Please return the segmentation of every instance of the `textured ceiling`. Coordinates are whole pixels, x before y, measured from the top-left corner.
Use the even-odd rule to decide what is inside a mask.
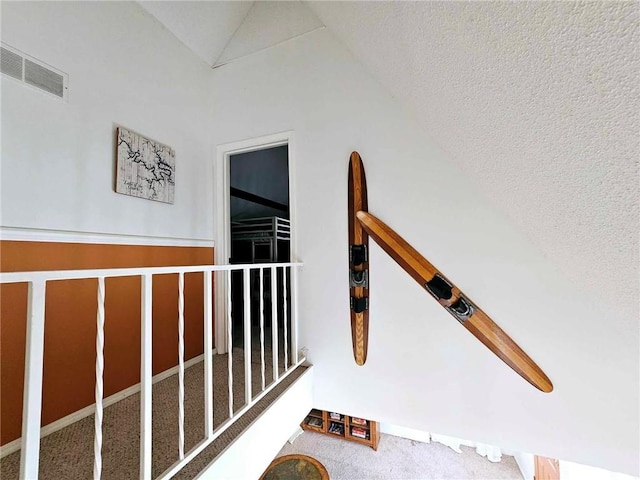
[[[479,189],[573,282],[618,305],[619,311],[638,316],[639,279],[639,252],[638,159],[640,155],[640,48],[639,41],[640,2],[304,2],[166,2],[139,2],[211,66],[255,52],[325,24],[424,128],[425,132],[476,182]]]
[[[639,3],[605,2],[312,2],[308,4],[325,24],[422,125],[425,131],[476,183],[479,188],[525,235],[573,281],[618,306],[617,311],[638,316],[638,248],[638,184],[640,92]]]

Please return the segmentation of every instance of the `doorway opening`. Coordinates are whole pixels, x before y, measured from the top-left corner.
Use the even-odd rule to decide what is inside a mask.
[[[291,230],[289,200],[289,171],[288,144],[263,149],[229,155],[229,199],[230,263],[239,264],[288,263],[291,257],[290,236]],[[283,270],[277,270],[275,275],[268,269],[261,275],[260,270],[249,270],[249,294],[245,293],[245,271],[236,271],[231,274],[232,323],[233,345],[246,348],[244,330],[245,301],[251,302],[251,344],[254,351],[259,348],[260,338],[261,312],[263,316],[265,349],[271,351],[272,328],[278,328],[278,338],[284,339],[285,332],[291,332],[290,318],[286,319],[284,313],[289,307],[289,298],[285,298],[276,304],[277,324],[272,317],[272,283],[275,283],[276,299],[280,299],[284,293],[290,291],[290,279]],[[284,321],[290,322],[285,329]],[[286,344],[291,344],[288,337]]]
[[[215,263],[221,265],[236,262],[246,263],[261,262],[273,265],[277,262],[296,261],[295,154],[295,132],[287,131],[270,135],[219,145],[216,149],[215,180]],[[232,291],[231,286],[232,282],[224,276],[215,282],[215,348],[218,353],[227,353],[229,345],[228,324],[232,324],[232,337],[237,339],[238,328],[233,334],[233,326],[237,322],[229,322],[232,310],[241,310],[240,304],[233,305],[234,299],[238,299],[237,289]],[[275,227],[271,223],[271,230],[276,231],[276,238],[269,241],[256,241],[240,240],[242,230],[248,230],[259,225],[251,225],[251,219],[269,218],[273,219],[277,218]],[[288,238],[280,238],[286,234],[283,222],[288,222]],[[237,242],[232,242],[232,227],[234,231]],[[242,344],[233,341],[234,349]],[[239,318],[240,313],[236,313],[231,320]],[[295,272],[290,268],[289,277]],[[291,336],[295,342],[296,337],[292,332]],[[265,220],[254,220],[259,224]],[[290,343],[292,351],[296,348]],[[271,316],[278,318],[279,313]]]

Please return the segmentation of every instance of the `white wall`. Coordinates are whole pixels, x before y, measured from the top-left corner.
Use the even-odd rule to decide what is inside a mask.
[[[2,41],[69,74],[69,103],[65,102],[2,77],[2,104],[1,223],[3,227],[14,227],[199,239],[213,239],[212,188],[212,160],[214,148],[211,135],[209,89],[210,69],[148,13],[132,2],[2,2]],[[170,205],[118,194],[114,191],[115,125],[121,125],[173,147],[176,152],[176,182],[175,203]]]
[[[559,477],[563,480],[639,480],[639,477],[622,474],[613,472],[598,468],[591,467],[570,462],[565,462],[561,461],[559,465],[560,473]]]
[[[421,442],[426,443],[431,443],[431,434],[427,432],[390,424],[386,423],[380,423],[379,428],[381,433],[396,436]]]
[[[325,31],[318,31],[214,70],[213,86],[215,97],[214,141],[220,144],[292,129],[296,136],[296,181],[297,254],[306,264],[300,276],[301,345],[309,348],[309,359],[315,366],[314,406],[426,431],[434,431],[518,451],[527,451],[633,473],[638,471],[638,379],[639,375],[638,328],[627,329],[614,311],[587,297],[562,278],[556,269],[477,192],[472,179],[462,176],[361,66]],[[544,394],[531,387],[462,328],[375,245],[371,252],[371,317],[368,362],[358,368],[352,358],[349,321],[347,258],[347,162],[352,149],[361,152],[367,173],[370,211],[391,225],[447,275],[517,341],[548,374],[556,386],[552,394]]]

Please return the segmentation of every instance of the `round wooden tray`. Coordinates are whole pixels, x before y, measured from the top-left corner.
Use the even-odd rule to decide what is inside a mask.
[[[325,467],[317,460],[309,456],[298,454],[294,454],[276,458],[269,466],[260,478],[260,480],[329,480],[329,476]]]

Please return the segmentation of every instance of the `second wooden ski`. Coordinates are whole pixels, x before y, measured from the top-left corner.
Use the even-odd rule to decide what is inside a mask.
[[[553,385],[547,376],[533,360],[483,311],[479,308],[435,267],[390,227],[366,211],[358,211],[356,215],[363,228],[401,267],[436,299],[448,312],[489,349],[529,383],[538,389],[547,393],[553,391]]]

